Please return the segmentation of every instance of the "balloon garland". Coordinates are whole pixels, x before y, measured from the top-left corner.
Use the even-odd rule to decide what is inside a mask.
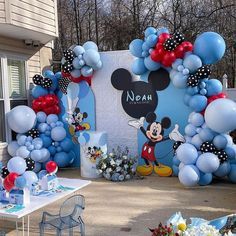
[[[185,127],[185,143],[176,142],[173,146],[175,156],[173,158],[173,172],[178,176],[181,183],[186,186],[203,185],[210,184],[214,176],[221,177],[227,177],[231,182],[236,183],[236,147],[228,133],[236,128],[236,103],[226,98],[226,94],[222,92],[223,87],[220,81],[210,77],[211,73],[211,65],[217,62],[223,57],[225,50],[225,43],[222,37],[218,34],[214,32],[206,32],[198,36],[193,44],[185,40],[184,35],[178,32],[171,34],[166,28],[156,29],[152,27],[148,27],[144,33],[144,39],[136,39],[131,42],[129,46],[130,51],[136,58],[132,66],[132,71],[134,74],[141,75],[148,71],[156,71],[161,67],[168,68],[172,82],[175,87],[185,89],[184,101],[182,101],[194,111],[189,116],[187,127]]]

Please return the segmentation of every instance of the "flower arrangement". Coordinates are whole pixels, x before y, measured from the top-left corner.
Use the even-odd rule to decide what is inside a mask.
[[[123,151],[122,148],[118,146],[115,150],[114,148],[111,153],[102,156],[99,160],[97,164],[97,170],[98,174],[102,174],[104,178],[105,178],[109,180],[117,182],[131,179],[135,174],[136,172],[137,158],[135,157],[129,156],[129,150],[127,146]]]

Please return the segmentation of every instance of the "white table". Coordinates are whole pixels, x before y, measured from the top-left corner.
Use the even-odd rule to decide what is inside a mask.
[[[30,203],[21,210],[16,212],[10,213],[0,210],[0,216],[1,218],[5,218],[15,220],[17,233],[18,233],[18,223],[17,223],[19,219],[22,219],[22,226],[23,236],[24,236],[24,219],[27,215],[27,235],[29,236],[29,234],[30,214],[37,210],[42,208],[63,198],[90,184],[92,182],[90,181],[78,179],[74,179],[58,178],[59,180],[59,184],[65,187],[67,187],[74,188],[63,192],[57,193],[47,197],[45,196],[31,196],[30,199]]]

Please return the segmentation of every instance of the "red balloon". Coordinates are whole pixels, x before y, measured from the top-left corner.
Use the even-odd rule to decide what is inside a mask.
[[[16,174],[18,173],[12,172],[10,173],[9,173],[7,177],[6,177],[9,183],[13,185],[14,185],[15,179],[20,175]]]
[[[3,182],[3,186],[5,189],[6,190],[9,192],[13,189],[14,185],[15,184],[11,184],[8,180],[8,178],[5,178]]]
[[[151,53],[151,55],[150,56],[153,61],[157,62],[161,61],[160,54],[159,55],[156,49],[154,49]]]
[[[193,46],[190,42],[186,41],[185,41],[181,43],[181,46],[183,46],[185,52],[192,51],[193,50]]]
[[[170,34],[166,33],[164,33],[160,34],[160,36],[158,38],[158,43],[163,43],[167,40],[166,39],[170,38]]]
[[[155,47],[156,50],[157,48],[157,50],[161,48],[163,48],[163,44],[161,43],[157,43]]]
[[[56,162],[52,161],[49,161],[46,165],[46,170],[50,173],[51,173],[57,170],[58,167],[57,166]]]
[[[227,95],[225,93],[221,93],[216,96],[219,98],[227,98]]]
[[[173,52],[166,52],[166,53],[163,58],[162,63],[165,67],[170,67],[172,64],[176,59],[175,53]]]
[[[174,51],[176,58],[183,58],[185,53],[184,48],[182,45],[178,45]]]

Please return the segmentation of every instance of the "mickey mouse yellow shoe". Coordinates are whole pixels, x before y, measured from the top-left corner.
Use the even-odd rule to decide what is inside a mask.
[[[140,174],[142,176],[147,176],[151,174],[152,174],[153,170],[153,166],[151,165],[145,165],[141,166],[138,166],[136,170],[138,174]]]
[[[172,169],[170,167],[160,164],[158,166],[154,166],[154,172],[158,175],[162,177],[167,177],[172,175]]]

